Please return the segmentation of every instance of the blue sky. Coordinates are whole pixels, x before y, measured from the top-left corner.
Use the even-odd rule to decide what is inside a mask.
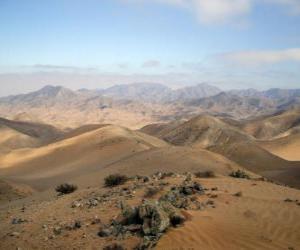
[[[121,83],[140,82],[161,82],[174,88],[203,82],[207,82],[225,89],[254,87],[262,89],[272,87],[300,88],[300,0],[116,0],[53,0],[49,1],[29,0],[0,0],[0,95],[12,94],[35,89],[47,84],[64,85],[71,88],[99,88]]]

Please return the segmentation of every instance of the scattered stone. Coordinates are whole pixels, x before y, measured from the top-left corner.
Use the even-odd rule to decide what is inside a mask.
[[[19,224],[27,222],[27,220],[20,218],[13,218],[11,223],[14,224]]]
[[[218,191],[218,187],[214,187],[210,189],[212,190],[210,191]]]
[[[293,200],[289,198],[288,198],[283,201],[285,202],[293,202]]]

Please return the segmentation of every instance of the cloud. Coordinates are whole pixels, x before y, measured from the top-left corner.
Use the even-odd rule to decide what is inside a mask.
[[[90,67],[82,67],[70,66],[60,65],[42,64],[34,64],[36,65],[25,66],[26,68],[30,68],[36,70],[46,70],[53,71],[51,70],[66,71],[92,71],[96,70],[96,68]]]
[[[218,55],[217,58],[223,60],[223,61],[237,64],[248,65],[252,65],[273,64],[284,62],[300,62],[300,48],[294,48],[290,49],[278,50],[256,51],[249,51],[235,52]]]
[[[143,68],[155,68],[160,66],[160,61],[154,60],[151,60],[144,62],[142,65]]]
[[[280,5],[287,8],[293,14],[300,14],[300,0],[122,0],[131,3],[149,3],[166,4],[185,9],[196,15],[200,22],[207,24],[218,24],[231,23],[235,21],[240,21],[251,13],[256,5],[265,4]]]

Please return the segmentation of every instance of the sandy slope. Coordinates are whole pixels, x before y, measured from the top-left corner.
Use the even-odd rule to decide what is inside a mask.
[[[298,134],[293,134],[283,137],[278,138],[270,141],[265,141],[259,142],[260,146],[264,148],[273,154],[290,161],[300,161],[300,133],[296,133]]]
[[[213,170],[216,174],[227,175],[233,170],[241,167],[222,156],[205,150],[188,147],[178,147],[170,146],[165,142],[161,140],[139,132],[134,132],[125,128],[109,125],[105,125],[90,131],[93,126],[77,130],[69,133],[66,139],[46,146],[35,149],[28,149],[16,150],[0,158],[1,171],[6,178],[18,182],[25,183],[40,190],[51,188],[60,183],[66,181],[73,181],[79,185],[85,186],[96,185],[102,181],[102,176],[118,172],[125,173],[130,175],[139,174],[151,174],[157,171],[169,171],[182,172],[189,171],[193,172],[198,171]]]
[[[32,195],[34,191],[29,186],[17,184],[1,180],[0,181],[0,205],[19,199]]]
[[[300,200],[300,192],[297,190],[286,188],[268,183],[237,180],[226,178],[219,178],[217,179],[206,179],[201,182],[207,187],[218,187],[218,192],[212,192],[219,196],[214,200],[216,208],[211,208],[202,212],[189,212],[191,219],[182,227],[169,231],[159,242],[157,249],[208,249],[233,249],[290,249],[296,249],[300,244],[300,211],[296,203],[283,202],[287,198]],[[242,190],[242,197],[235,197],[233,194]]]
[[[113,163],[121,159],[129,156],[135,153],[153,148],[167,145],[168,144],[154,137],[137,132],[134,132],[124,128],[110,125],[64,140],[42,147],[34,149],[22,149],[13,151],[1,157],[0,160],[1,171],[4,176],[13,180],[26,183],[36,188],[43,189],[61,182],[66,181],[78,176],[98,170],[109,164]]]
[[[256,118],[251,121],[246,121],[242,127],[245,132],[254,136],[260,139],[270,139],[277,136],[282,133],[300,124],[300,108],[296,109],[293,109],[282,112],[278,114],[273,115],[265,117],[260,117]]]
[[[283,159],[271,153],[260,146],[256,139],[252,136],[247,134],[236,127],[224,122],[216,117],[214,117],[207,115],[200,115],[176,126],[172,124],[169,126],[159,126],[155,124],[151,127],[150,125],[143,129],[146,132],[148,132],[165,140],[174,145],[189,146],[199,148],[204,148],[222,155],[242,166],[255,173],[263,175],[268,178],[293,186],[300,187],[300,180],[299,176],[300,168],[300,162],[291,162]]]
[[[19,131],[15,130],[3,125],[0,125],[0,135],[1,133],[0,142],[0,155],[8,152],[14,149],[22,148],[27,147],[35,147],[39,145],[40,145],[40,140],[37,138],[32,137],[28,135],[19,132]]]

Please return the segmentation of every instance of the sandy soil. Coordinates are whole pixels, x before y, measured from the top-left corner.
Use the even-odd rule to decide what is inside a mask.
[[[227,178],[218,178],[216,179],[203,179],[202,182],[204,186],[209,188],[218,187],[218,192],[212,192],[219,196],[214,200],[217,207],[200,212],[196,211],[189,212],[192,218],[183,227],[171,230],[162,238],[157,246],[157,249],[244,249],[290,249],[296,249],[300,244],[300,207],[294,202],[283,202],[287,198],[300,201],[300,191],[264,182],[257,182],[241,180],[234,180]],[[242,197],[237,197],[232,195],[238,192],[242,192]]]
[[[220,177],[209,179],[196,179],[208,190],[205,195],[199,196],[198,200],[204,202],[210,200],[214,200],[214,206],[209,206],[199,211],[186,210],[184,214],[188,220],[180,227],[168,230],[159,241],[156,249],[268,249],[297,249],[300,243],[300,212],[299,207],[300,191],[266,182],[231,178]],[[38,193],[32,198],[10,203],[1,207],[0,214],[0,248],[10,250],[19,247],[23,249],[99,249],[108,244],[116,241],[113,237],[101,238],[97,236],[99,225],[90,223],[96,218],[100,218],[101,223],[107,223],[114,217],[120,213],[118,202],[125,197],[114,196],[109,200],[94,207],[87,207],[71,208],[72,201],[79,200],[83,201],[109,191],[111,189],[99,187],[89,189],[81,189],[72,194],[59,197],[51,192],[41,200]],[[70,223],[79,219],[82,223],[82,227],[76,230],[66,231],[53,237],[53,230],[56,226]],[[140,204],[145,189],[141,188],[130,198],[125,200],[130,205]],[[140,240],[134,237],[130,237],[118,242],[128,249],[132,249]],[[180,177],[174,177],[164,180],[172,184],[182,181]],[[11,224],[12,218],[21,218],[27,221],[20,224]],[[243,192],[240,197],[234,196],[238,192]],[[292,200],[289,202],[284,200],[288,198]],[[213,192],[211,188],[218,188]],[[12,236],[13,231],[17,233]]]

